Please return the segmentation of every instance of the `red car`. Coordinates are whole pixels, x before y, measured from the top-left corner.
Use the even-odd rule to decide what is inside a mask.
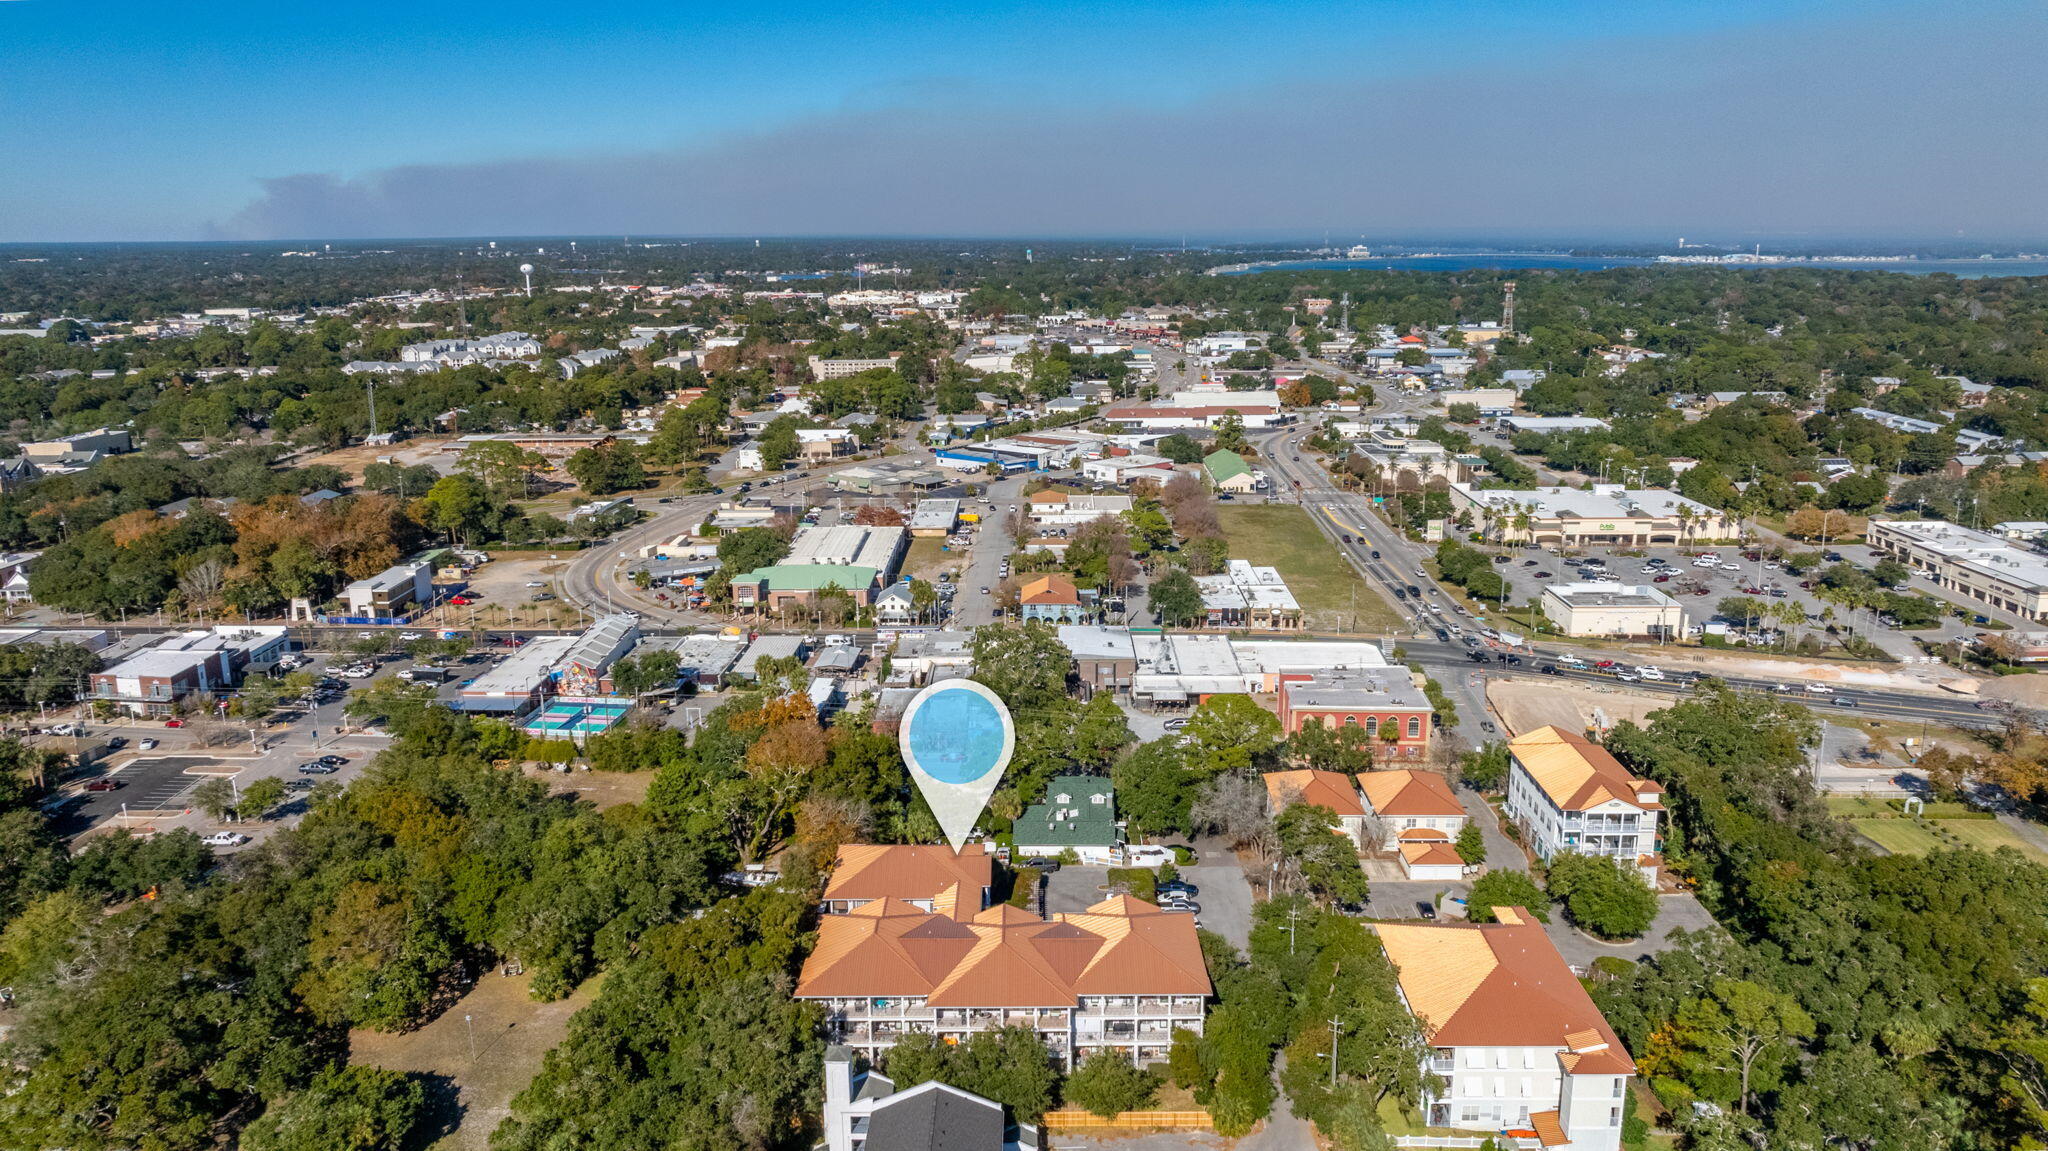
[[[185,725],[183,720],[174,718],[166,721],[164,725],[168,728],[181,728]]]
[[[1653,583],[1662,583],[1670,581],[1673,578],[1671,574],[1667,573],[1658,575],[1653,578]]]
[[[473,598],[459,595],[451,598],[450,603],[457,606],[468,606],[475,602]]]
[[[1594,666],[1598,669],[1603,670],[1611,670],[1618,666],[1617,662],[1613,660],[1602,660],[1596,662]]]
[[[118,780],[110,779],[99,779],[88,782],[83,789],[88,792],[110,792],[118,789],[122,785]]]

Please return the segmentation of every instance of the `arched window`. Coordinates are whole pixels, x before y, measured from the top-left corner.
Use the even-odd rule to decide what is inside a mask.
[[[1355,715],[1346,715],[1344,726],[1349,727],[1355,727],[1359,726],[1359,718]]]
[[[1421,719],[1417,716],[1409,716],[1407,723],[1407,736],[1410,738],[1418,738],[1421,734]]]

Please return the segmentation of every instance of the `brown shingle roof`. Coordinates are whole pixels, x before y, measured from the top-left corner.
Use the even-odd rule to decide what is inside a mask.
[[[1350,778],[1343,773],[1311,769],[1265,772],[1264,779],[1271,809],[1276,813],[1297,802],[1323,806],[1340,816],[1362,816],[1366,813]]]
[[[1576,1056],[1565,1064],[1569,1073],[1628,1074],[1635,1069],[1621,1043],[1540,926],[1525,914],[1504,908],[1508,922],[1486,925],[1430,925],[1380,924],[1376,929],[1397,972],[1403,995],[1434,1046],[1552,1047]],[[1589,1032],[1606,1046],[1593,1051],[1584,1040]]]
[[[1403,769],[1362,773],[1356,778],[1372,813],[1384,816],[1406,817],[1464,815],[1464,809],[1444,777],[1434,772]]]

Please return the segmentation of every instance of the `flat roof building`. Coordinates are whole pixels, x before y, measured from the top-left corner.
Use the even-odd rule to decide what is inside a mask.
[[[1873,549],[1926,574],[1942,589],[1963,599],[2013,613],[2028,620],[2048,619],[2048,555],[2012,543],[1995,534],[1941,521],[1872,520],[1868,523],[1866,538]]]
[[[1194,578],[1202,594],[1207,626],[1213,628],[1270,631],[1300,631],[1303,626],[1303,613],[1297,601],[1275,567],[1254,565],[1244,559],[1230,559],[1222,573]]]
[[[1646,636],[1677,637],[1683,626],[1683,611],[1677,601],[1652,585],[1627,585],[1609,582],[1587,581],[1546,586],[1539,601],[1545,615],[1568,636]]]
[[[1284,733],[1295,734],[1308,722],[1318,722],[1330,728],[1357,727],[1373,733],[1375,759],[1414,761],[1428,753],[1434,709],[1412,673],[1405,668],[1388,668],[1374,672],[1321,672],[1283,679],[1279,689],[1278,711]]]
[[[1563,547],[1608,546],[1642,546],[1733,539],[1738,533],[1733,520],[1723,512],[1663,488],[1630,489],[1618,484],[1596,484],[1590,491],[1562,486],[1520,490],[1476,488],[1468,484],[1455,484],[1450,487],[1453,509],[1471,513],[1479,530],[1502,543],[1532,542]]]
[[[349,617],[382,620],[397,618],[406,607],[432,603],[432,564],[424,562],[407,562],[396,565],[374,576],[352,582],[344,588],[343,595]]]

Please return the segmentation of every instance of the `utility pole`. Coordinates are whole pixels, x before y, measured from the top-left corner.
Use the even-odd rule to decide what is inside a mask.
[[[377,435],[377,425],[375,403],[375,387],[376,381],[374,375],[369,375],[367,381],[369,432],[369,436],[373,438]]]
[[[1288,914],[1290,943],[1290,955],[1295,954],[1295,947],[1297,922],[1300,909],[1298,905],[1290,907]]]
[[[1338,1071],[1337,1055],[1339,1034],[1342,1020],[1334,1015],[1329,1021],[1331,1028],[1331,1050],[1330,1054],[1331,1090],[1335,1091],[1337,1087]]]

